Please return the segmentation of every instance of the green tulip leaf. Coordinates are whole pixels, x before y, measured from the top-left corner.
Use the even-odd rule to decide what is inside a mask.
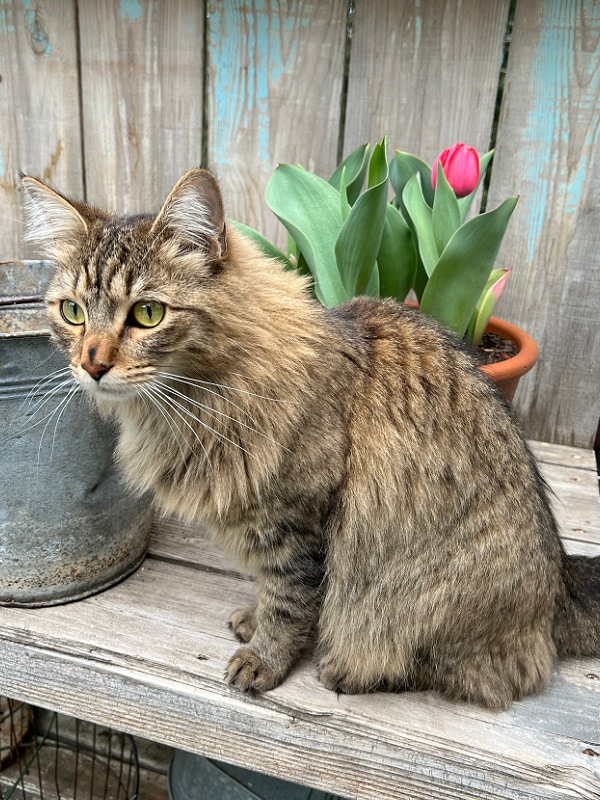
[[[267,204],[293,237],[308,266],[315,282],[315,295],[325,306],[332,307],[351,297],[345,288],[336,263],[335,244],[342,225],[341,205],[339,192],[323,179],[299,167],[284,164],[278,166],[268,183],[266,191]]]
[[[340,195],[340,207],[342,219],[342,222],[345,221],[350,211],[351,206],[348,200],[346,178],[346,170],[344,167],[341,172],[339,189]]]
[[[433,231],[432,220],[432,210],[425,200],[422,189],[422,181],[418,173],[406,183],[402,196],[402,201],[412,225],[422,263],[428,276],[431,276],[438,262],[439,255]]]
[[[431,179],[431,169],[424,161],[413,155],[396,150],[394,157],[390,162],[390,182],[395,193],[398,206],[402,209],[403,207],[402,203],[403,193],[406,185],[417,172],[421,174],[422,190],[425,200],[430,207],[433,207],[434,195]]]
[[[466,331],[465,338],[475,346],[478,345],[484,333],[490,318],[508,280],[512,269],[494,269],[491,273],[485,287],[473,313]]]
[[[422,294],[420,307],[423,312],[437,319],[462,337],[485,287],[495,262],[508,222],[517,202],[518,197],[510,197],[494,210],[474,217],[463,224],[455,233],[448,243]]]
[[[445,175],[441,162],[437,164],[436,186],[432,211],[432,227],[438,254],[442,253],[450,239],[461,224],[460,211],[457,198]]]
[[[367,172],[369,162],[370,146],[368,143],[357,148],[345,159],[340,164],[336,169],[329,180],[329,183],[335,188],[340,190],[343,171],[345,171],[346,194],[349,204],[353,205],[359,197]]]
[[[380,295],[394,298],[401,302],[405,299],[414,283],[417,267],[417,255],[412,232],[401,214],[392,204],[388,203],[386,210],[386,216],[381,243],[377,257],[377,263],[380,286]]]
[[[343,225],[335,244],[335,255],[337,265],[347,291],[351,296],[364,294],[372,281],[378,252],[380,247],[385,222],[388,190],[388,169],[386,151],[386,140],[375,146],[369,164],[367,190],[361,194],[351,209]]]

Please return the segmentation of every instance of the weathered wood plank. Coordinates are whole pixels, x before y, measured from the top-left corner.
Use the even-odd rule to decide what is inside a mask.
[[[175,182],[187,169],[200,164],[202,151],[203,99],[203,4],[190,0],[173,3],[156,3],[149,0],[115,3],[108,0],[102,0],[83,6],[80,17],[81,45],[81,72],[85,141],[85,161],[87,196],[90,202],[131,213],[158,210]]]
[[[489,146],[509,0],[493,0],[483,3],[478,0],[451,0],[441,3],[436,0],[371,0],[357,3],[354,17],[344,149],[348,152],[363,142],[380,140],[384,134],[389,134],[391,147],[414,153],[430,164],[440,151],[458,141],[464,141],[485,153]]]
[[[594,454],[591,450],[550,444],[543,442],[530,442],[531,446],[540,466],[541,471],[552,490],[551,499],[568,552],[589,555],[600,555],[600,499]]]
[[[597,365],[600,359],[600,284],[595,266],[600,245],[600,187],[595,177],[600,169],[600,5],[596,3],[573,3],[562,0],[533,0],[517,5],[490,195],[492,205],[516,191],[521,195],[501,255],[502,265],[515,267],[500,306],[500,314],[519,325],[536,338],[540,347],[540,361],[533,373],[524,379],[516,398],[531,437],[590,448],[599,420]]]
[[[340,116],[346,29],[346,1],[342,0],[319,3],[312,0],[287,0],[277,3],[230,0],[224,3],[211,0],[208,4],[208,163],[222,180],[228,215],[258,229],[266,236],[284,244],[282,228],[267,207],[263,196],[267,181],[278,162],[299,163],[323,176],[328,176],[335,168]]]
[[[0,218],[2,222],[0,241],[0,261],[23,257],[29,252],[22,244],[23,222],[17,187],[20,171],[56,184],[66,191],[80,195],[82,191],[82,166],[77,61],[77,43],[75,33],[75,0],[56,0],[51,3],[0,2]]]
[[[570,468],[583,469],[596,475],[596,466],[595,455],[591,449],[556,444],[551,442],[541,441],[529,441],[530,445],[535,456],[540,463],[554,464]]]
[[[224,626],[231,606],[249,601],[248,585],[229,577],[196,573],[176,565],[151,560],[128,581],[96,597],[72,605],[41,610],[0,609],[0,654],[6,667],[0,676],[0,691],[103,724],[110,725],[163,742],[358,798],[534,798],[599,797],[600,761],[584,753],[600,743],[600,681],[585,676],[598,673],[598,661],[570,661],[561,665],[550,689],[542,695],[516,704],[505,715],[447,703],[430,694],[384,695],[337,697],[319,685],[312,664],[304,663],[283,686],[261,698],[247,698],[228,688],[222,680],[223,663],[236,647]]]

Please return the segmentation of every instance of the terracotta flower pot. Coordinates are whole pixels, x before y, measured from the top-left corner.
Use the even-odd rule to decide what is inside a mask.
[[[482,371],[492,379],[501,390],[508,400],[512,402],[520,377],[533,368],[538,356],[538,348],[532,337],[516,326],[498,318],[492,317],[485,332],[493,333],[505,339],[513,342],[518,350],[516,355],[503,361],[481,367]]]

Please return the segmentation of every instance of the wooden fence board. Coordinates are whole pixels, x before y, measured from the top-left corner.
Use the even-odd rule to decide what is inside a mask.
[[[209,62],[207,108],[208,118],[209,164],[222,180],[228,215],[258,229],[281,245],[286,241],[280,224],[266,206],[264,192],[268,179],[278,162],[299,163],[321,175],[328,176],[335,168],[340,117],[346,25],[346,1],[338,0],[322,3],[311,0],[286,0],[282,2],[232,0],[228,2],[209,2],[208,56]]]
[[[525,417],[529,436],[587,447],[591,445],[600,413],[600,380],[598,370],[600,359],[600,270],[597,263],[600,246],[600,188],[597,178],[600,162],[600,4],[589,2],[575,3],[558,0],[529,0],[517,6],[490,196],[492,204],[517,191],[521,198],[511,222],[501,257],[504,266],[515,266],[500,307],[500,314],[524,328],[538,340],[541,358],[533,374],[524,380],[516,401]]]
[[[182,0],[176,3],[142,0],[115,2],[101,0],[82,4],[80,19],[82,60],[81,66],[87,195],[90,202],[131,213],[158,210],[175,182],[188,168],[200,165],[202,150],[203,90],[203,4],[193,0]]]
[[[286,236],[263,199],[267,181],[278,161],[298,162],[326,177],[335,165],[343,121],[342,106],[348,0],[232,0],[197,2],[47,0],[36,5],[25,0],[0,0],[0,216],[3,227],[0,260],[31,253],[21,246],[21,212],[15,185],[20,169],[46,179],[68,194],[100,204],[132,212],[157,209],[178,176],[203,160],[222,177],[227,212],[283,244]],[[596,269],[600,237],[600,188],[593,178],[599,166],[600,5],[592,0],[518,0],[490,193],[490,208],[516,191],[522,195],[501,251],[501,265],[516,267],[498,311],[533,334],[541,349],[540,363],[519,389],[516,402],[531,437],[589,448],[600,413],[597,366],[600,356],[600,270]],[[485,151],[489,143],[509,0],[446,0],[355,0],[343,149],[389,134],[391,146],[414,151],[430,162],[441,148],[460,138]]]
[[[28,252],[22,245],[22,216],[17,190],[19,172],[25,172],[57,184],[65,190],[79,195],[82,190],[80,115],[77,73],[77,43],[75,33],[75,0],[55,0],[51,3],[37,4],[0,0],[0,218],[2,222],[2,235],[0,241],[0,260],[11,260],[15,255]]]
[[[354,17],[344,148],[347,153],[363,142],[381,140],[383,135],[389,134],[391,147],[414,153],[430,163],[440,151],[458,141],[464,141],[485,153],[489,144],[509,4],[508,0],[493,0],[483,3],[478,0],[449,0],[443,3],[433,0],[358,0]]]

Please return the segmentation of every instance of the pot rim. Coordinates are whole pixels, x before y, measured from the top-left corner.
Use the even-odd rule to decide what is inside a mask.
[[[538,358],[538,348],[534,339],[522,329],[515,325],[499,318],[491,316],[486,330],[514,343],[518,350],[517,354],[503,361],[481,366],[480,369],[490,377],[500,374],[509,373],[515,377],[520,377],[530,370]]]

